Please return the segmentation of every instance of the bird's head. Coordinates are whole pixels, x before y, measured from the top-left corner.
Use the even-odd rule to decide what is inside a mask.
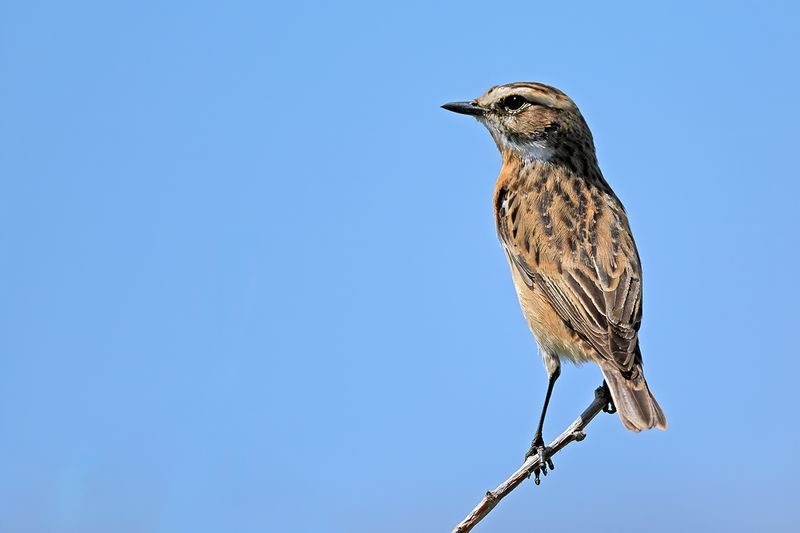
[[[442,105],[445,110],[473,116],[486,126],[504,156],[519,157],[526,160],[538,160],[549,161],[554,159],[573,158],[575,154],[564,154],[563,151],[584,152],[585,156],[594,157],[594,147],[590,131],[578,108],[568,96],[556,88],[539,83],[527,82],[519,82],[493,87],[477,99],[467,102],[454,102]]]

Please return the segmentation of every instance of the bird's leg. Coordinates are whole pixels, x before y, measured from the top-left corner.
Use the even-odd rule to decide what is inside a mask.
[[[531,446],[525,456],[525,460],[532,455],[538,454],[539,461],[534,471],[535,478],[534,481],[537,486],[540,482],[539,474],[542,473],[546,476],[548,467],[553,471],[554,467],[552,460],[546,454],[546,449],[542,434],[546,413],[555,383],[560,375],[560,365],[550,374],[548,384],[547,391],[536,432],[532,441]]]
[[[603,412],[613,414],[617,412],[617,410],[614,404],[611,393],[606,381],[604,380],[601,388],[603,393],[608,401],[607,405],[603,407]]]

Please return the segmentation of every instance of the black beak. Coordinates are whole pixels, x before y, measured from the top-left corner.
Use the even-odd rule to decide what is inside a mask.
[[[485,113],[485,109],[477,105],[473,102],[453,102],[442,105],[441,107],[446,110],[461,114],[476,116],[481,116]]]

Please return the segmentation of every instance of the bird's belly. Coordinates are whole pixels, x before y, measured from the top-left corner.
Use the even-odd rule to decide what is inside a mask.
[[[539,346],[546,364],[549,364],[545,358],[555,356],[579,364],[592,360],[590,355],[591,350],[586,344],[559,316],[536,286],[528,287],[512,265],[511,272],[522,311],[527,323]]]

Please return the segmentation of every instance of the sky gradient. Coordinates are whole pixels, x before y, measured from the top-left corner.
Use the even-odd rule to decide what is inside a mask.
[[[546,386],[545,372],[517,304],[491,215],[491,195],[501,160],[487,132],[472,119],[440,110],[442,102],[474,98],[494,84],[536,80],[557,86],[576,100],[594,133],[601,169],[627,208],[644,267],[644,317],[641,336],[647,379],[669,418],[669,431],[631,435],[614,416],[601,415],[589,428],[587,439],[564,450],[543,485],[524,484],[498,506],[475,532],[578,531],[608,532],[797,531],[800,523],[795,392],[800,371],[797,345],[799,175],[795,161],[800,117],[797,7],[789,3],[690,3],[661,6],[504,2],[401,3],[129,2],[31,2],[0,5],[0,360],[0,531],[12,533],[446,532],[518,465],[530,442]],[[589,403],[601,378],[598,368],[566,366],[555,390],[544,438],[552,439]]]

